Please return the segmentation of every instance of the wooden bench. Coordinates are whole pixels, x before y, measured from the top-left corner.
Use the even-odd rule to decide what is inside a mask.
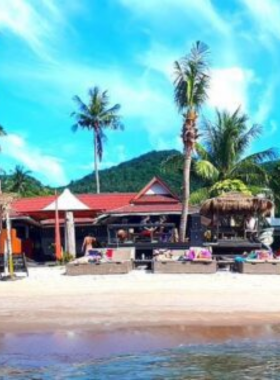
[[[174,261],[172,260],[168,261],[153,261],[153,273],[166,273],[172,274],[170,273],[199,274],[206,274],[215,273],[217,270],[217,264],[215,260],[203,261]]]
[[[74,276],[79,275],[99,275],[120,274],[124,274],[128,273],[133,269],[132,260],[135,256],[135,248],[121,248],[113,249],[113,255],[112,260],[104,262],[79,262],[79,259],[69,263],[66,266],[66,275]]]
[[[152,265],[152,269],[154,273],[177,273],[192,274],[199,273],[203,274],[210,273],[215,273],[217,270],[217,264],[216,260],[194,260],[192,261],[178,260],[180,256],[184,255],[185,250],[171,250],[173,259],[167,260],[158,260],[155,258]]]
[[[255,261],[251,260],[253,261],[236,262],[235,265],[236,270],[241,273],[248,274],[280,274],[280,261],[278,260],[264,261]]]

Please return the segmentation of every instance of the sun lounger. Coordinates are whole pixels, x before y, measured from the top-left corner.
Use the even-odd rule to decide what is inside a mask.
[[[171,250],[172,259],[166,259],[162,260],[154,259],[152,267],[154,273],[178,273],[191,274],[200,273],[204,274],[209,273],[215,273],[217,269],[217,264],[215,260],[211,259],[201,259],[189,261],[182,260],[178,260],[180,256],[184,256],[185,250]]]
[[[104,262],[86,262],[82,260],[75,260],[66,265],[66,275],[74,276],[79,275],[96,275],[119,274],[124,274],[130,272],[132,269],[132,260],[135,256],[135,252],[134,248],[118,248],[113,250],[112,259]]]
[[[280,260],[271,260],[267,261],[259,260],[246,260],[248,261],[240,262],[236,262],[235,267],[236,270],[241,273],[248,274],[280,274]]]

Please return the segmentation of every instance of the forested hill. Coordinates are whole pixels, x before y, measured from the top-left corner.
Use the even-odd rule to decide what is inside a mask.
[[[130,160],[108,169],[100,170],[100,176],[101,192],[138,192],[155,176],[160,176],[169,185],[171,189],[177,193],[181,193],[182,181],[182,174],[174,173],[163,173],[161,166],[163,161],[168,157],[177,153],[175,150],[167,150],[163,151],[153,151],[134,159]],[[95,180],[94,174],[92,173],[76,181],[72,181],[67,187],[71,189],[74,193],[90,193],[96,191]]]

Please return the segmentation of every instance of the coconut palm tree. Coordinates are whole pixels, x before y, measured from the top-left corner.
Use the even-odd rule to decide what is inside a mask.
[[[7,134],[3,126],[0,125],[0,137],[2,137],[6,135],[7,135]],[[2,180],[0,177],[0,194],[2,191]],[[2,168],[0,168],[0,173],[3,174],[4,172]],[[1,150],[1,145],[0,147],[0,152]]]
[[[13,193],[16,193],[20,195],[25,195],[31,191],[30,187],[31,186],[30,179],[31,170],[25,170],[23,166],[18,165],[17,164],[14,170],[9,179],[9,191]]]
[[[198,113],[201,107],[204,103],[207,97],[207,91],[210,79],[208,72],[209,71],[208,60],[209,51],[208,46],[198,40],[193,46],[189,54],[184,57],[179,61],[175,61],[175,102],[180,113],[182,113],[184,118],[181,135],[184,148],[183,189],[183,195],[182,199],[183,207],[181,216],[179,237],[180,241],[184,241],[186,228],[190,194],[190,173],[192,157],[198,135],[197,134],[196,122],[198,117]]]
[[[246,156],[246,152],[249,148],[252,140],[261,137],[262,131],[262,126],[255,124],[250,127],[248,125],[249,117],[238,108],[237,110],[232,113],[216,110],[216,118],[214,122],[205,119],[202,128],[202,139],[201,144],[196,142],[196,155],[192,167],[192,172],[202,180],[202,185],[198,190],[193,192],[191,196],[192,203],[199,203],[213,194],[217,187],[221,188],[235,185],[235,180],[241,181],[250,189],[255,193],[259,190],[269,186],[270,178],[269,174],[263,163],[269,160],[273,160],[278,157],[278,153],[276,149],[272,148]],[[177,155],[170,158],[165,165],[170,170],[182,168],[183,160],[183,156]]]
[[[76,118],[77,122],[72,128],[74,132],[79,128],[85,129],[93,132],[94,160],[94,168],[96,180],[96,185],[97,193],[100,193],[100,187],[98,167],[98,160],[102,162],[103,150],[103,144],[106,139],[104,132],[104,129],[109,128],[114,130],[119,129],[123,129],[123,126],[121,122],[121,118],[118,114],[121,106],[117,104],[109,108],[109,100],[107,91],[102,91],[97,86],[89,90],[89,102],[87,106],[78,96],[74,96],[74,101],[77,103],[78,111],[71,114]]]

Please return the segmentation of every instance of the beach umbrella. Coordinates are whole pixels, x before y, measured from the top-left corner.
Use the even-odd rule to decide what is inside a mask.
[[[61,245],[59,229],[59,213],[64,212],[65,216],[65,247],[64,251],[74,257],[76,256],[76,246],[75,229],[74,212],[81,211],[89,210],[89,207],[79,200],[76,196],[71,193],[69,189],[65,189],[60,195],[56,197],[55,201],[50,204],[43,209],[46,211],[55,211],[56,219],[55,217],[56,239],[59,239],[58,244],[56,240],[56,245],[61,247]],[[61,256],[61,251],[60,251],[60,255],[57,249],[56,251],[60,258]]]

